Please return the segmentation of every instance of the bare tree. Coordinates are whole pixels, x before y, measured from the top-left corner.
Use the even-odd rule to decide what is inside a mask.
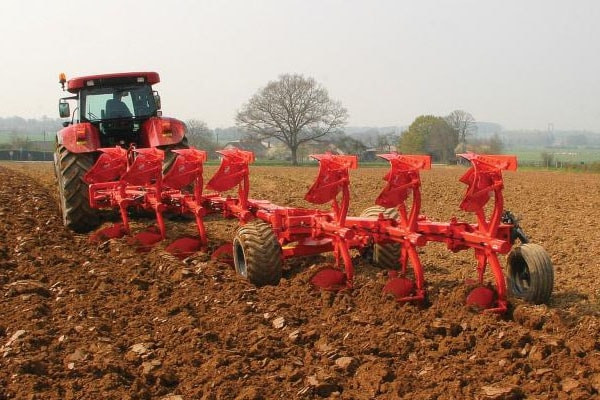
[[[212,131],[208,128],[207,124],[203,121],[195,119],[190,120],[186,121],[187,131],[187,137],[191,145],[199,149],[211,151],[215,149],[216,145],[214,141]]]
[[[274,138],[284,143],[290,150],[293,165],[297,165],[297,152],[300,145],[309,141],[322,137],[331,133],[337,133],[341,127],[345,125],[348,116],[347,111],[339,102],[330,99],[327,90],[312,78],[307,78],[297,74],[286,74],[280,76],[278,80],[270,82],[255,94],[249,100],[236,115],[236,123],[251,135],[259,139]]]
[[[445,118],[447,122],[458,134],[458,141],[461,146],[461,150],[462,152],[466,151],[466,143],[468,137],[475,134],[477,130],[474,117],[469,113],[465,111],[461,110],[456,110],[451,113]]]

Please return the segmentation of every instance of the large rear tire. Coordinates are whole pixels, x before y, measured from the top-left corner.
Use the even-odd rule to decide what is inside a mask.
[[[399,243],[389,243],[381,244],[375,243],[371,249],[367,249],[366,253],[369,259],[373,264],[384,269],[397,269],[399,265],[400,250],[401,248]],[[381,212],[385,218],[390,218],[397,219],[399,215],[396,209],[392,208],[387,209],[381,206],[373,206],[366,209],[361,213],[361,217],[378,217]]]
[[[554,274],[552,262],[548,254],[542,246],[532,243],[527,243],[516,247],[510,252],[507,259],[508,269],[508,288],[512,295],[531,303],[537,304],[548,303],[553,289]]]
[[[272,285],[277,285],[281,279],[282,271],[281,247],[270,225],[262,221],[253,221],[239,228],[235,236],[233,243],[233,249],[234,263],[237,273],[246,278],[252,283],[257,286]]]
[[[83,179],[84,174],[93,166],[95,159],[95,153],[71,153],[65,146],[59,145],[56,150],[54,159],[56,176],[59,190],[59,206],[61,210],[63,222],[64,226],[76,232],[81,233],[88,232],[99,226],[99,219],[97,211],[90,207],[89,200],[88,185]]]

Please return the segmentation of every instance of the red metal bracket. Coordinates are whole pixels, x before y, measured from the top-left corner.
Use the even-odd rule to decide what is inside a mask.
[[[324,234],[332,239],[334,247],[334,254],[337,267],[343,260],[345,273],[344,281],[339,280],[342,275],[330,270],[319,271],[319,276],[313,277],[313,282],[328,281],[327,286],[336,287],[346,286],[352,288],[354,271],[349,251],[348,240],[353,238],[354,232],[344,227],[349,206],[349,169],[355,169],[359,166],[357,156],[341,155],[336,155],[329,153],[310,155],[310,157],[319,161],[319,170],[317,178],[305,196],[306,201],[316,204],[323,204],[331,201],[335,220],[333,221],[329,214],[315,214],[312,219],[312,235],[314,239],[319,239]],[[342,193],[340,206],[337,199],[340,192]],[[338,284],[331,284],[337,280]]]
[[[162,177],[162,166],[164,158],[164,152],[155,148],[144,148],[142,149],[135,149],[131,150],[135,153],[135,158],[129,167],[126,173],[122,175],[121,180],[130,185],[143,186],[155,186],[155,188],[160,189]]]
[[[207,241],[206,232],[203,221],[206,211],[202,204],[203,180],[203,164],[207,159],[207,153],[193,148],[186,149],[172,150],[177,156],[169,171],[163,176],[162,181],[164,187],[170,189],[165,193],[161,193],[161,203],[173,204],[181,206],[181,212],[190,212],[194,215],[202,247],[207,247]],[[193,197],[184,192],[184,188],[193,183],[194,185]]]
[[[202,193],[203,181],[202,175],[203,171],[203,164],[207,159],[207,153],[196,149],[192,147],[188,149],[171,150],[178,155],[169,170],[163,177],[163,184],[167,187],[179,190],[195,182],[195,198],[200,199]]]
[[[349,169],[356,169],[358,166],[358,160],[356,156],[344,155],[334,155],[328,152],[324,154],[309,155],[310,157],[319,161],[319,172],[315,181],[305,196],[306,200],[314,204],[323,204],[331,201],[336,218],[336,222],[343,226],[345,221],[349,205]],[[341,206],[338,204],[337,197],[341,190],[342,193]]]
[[[127,210],[129,206],[138,205],[145,208],[154,209],[160,231],[161,237],[165,238],[165,229],[164,220],[162,216],[163,207],[159,207],[158,200],[156,195],[162,191],[162,166],[164,158],[164,152],[155,148],[145,148],[143,149],[131,149],[129,153],[135,156],[127,171],[122,175],[118,189],[118,194],[115,192],[116,201],[119,207],[124,227],[126,232],[130,232],[128,215]]]
[[[498,229],[500,225],[503,211],[503,183],[502,170],[516,171],[517,167],[517,157],[510,155],[480,155],[472,153],[458,154],[471,162],[472,166],[459,180],[468,185],[464,198],[459,207],[466,211],[475,213],[478,222],[474,233],[481,236],[482,248],[474,248],[477,261],[478,280],[482,285],[486,266],[489,262],[496,282],[496,287],[498,294],[497,304],[495,308],[486,309],[487,312],[505,312],[507,308],[507,301],[506,284],[501,265],[498,259],[498,249],[493,246],[498,237]],[[494,198],[494,207],[489,217],[486,217],[484,208],[490,199],[493,192]]]
[[[118,146],[117,147],[97,149],[102,153],[94,165],[87,172],[84,176],[84,180],[89,184],[96,183],[114,181],[119,179],[127,170],[127,150],[126,150]]]
[[[223,156],[219,169],[207,184],[207,188],[220,192],[224,192],[233,188],[244,181],[248,177],[249,171],[249,164],[254,162],[254,154],[249,151],[245,151],[234,148],[235,149],[224,149],[226,150],[216,151]]]
[[[207,184],[207,188],[219,192],[223,192],[238,186],[238,203],[230,205],[235,211],[239,212],[241,221],[247,221],[250,217],[248,210],[249,182],[249,164],[254,162],[254,153],[233,148],[222,150],[217,152],[223,156],[219,169]]]
[[[162,172],[164,152],[156,148],[132,149],[128,151],[120,148],[104,149],[98,161],[91,169],[86,178],[90,182],[89,193],[90,204],[92,208],[119,207],[124,231],[130,233],[128,208],[137,207],[155,212],[161,238],[165,239],[166,233],[163,212],[169,210],[194,214],[202,245],[205,246],[207,241],[203,221],[205,211],[202,205],[202,179],[203,163],[206,159],[206,153],[192,148],[173,151],[178,154],[168,173],[163,176]],[[194,183],[194,195],[190,194],[184,187]],[[121,175],[118,181],[107,182],[101,180],[115,177]],[[130,167],[126,166],[131,159]],[[123,165],[127,169],[123,173]]]
[[[404,225],[411,228],[412,230],[416,230],[416,221],[420,212],[421,199],[420,186],[421,184],[419,170],[423,169],[427,170],[431,168],[431,157],[427,155],[403,155],[395,153],[383,154],[377,156],[390,161],[390,169],[383,179],[387,181],[386,187],[382,191],[376,200],[376,204],[380,205],[387,208],[398,207],[398,209]],[[412,206],[410,216],[407,215],[405,203],[411,193],[413,197]]]
[[[358,163],[356,156],[338,155],[334,155],[330,153],[320,154],[310,155],[310,157],[319,161],[319,173],[315,181],[305,196],[306,200],[314,204],[323,204],[335,200],[337,196],[344,187],[348,188],[349,182],[349,178],[348,169],[357,169]]]
[[[494,237],[501,220],[501,215],[503,211],[503,199],[502,195],[503,183],[502,170],[509,170],[513,171],[517,169],[517,161],[516,156],[498,155],[480,155],[472,153],[458,154],[472,163],[472,167],[460,178],[460,181],[468,185],[464,198],[460,205],[461,210],[475,213],[477,217],[480,230],[484,231]],[[489,219],[486,219],[484,211],[485,206],[490,199],[492,192],[495,198],[494,209]]]
[[[419,170],[431,168],[431,157],[427,155],[403,155],[395,153],[377,155],[390,162],[390,169],[384,178],[387,184],[376,200],[376,204],[389,208],[396,207],[400,216],[398,226],[390,225],[383,226],[390,238],[401,244],[400,259],[401,273],[400,277],[393,276],[386,286],[385,290],[395,294],[398,301],[422,301],[425,297],[425,288],[424,271],[417,250],[417,245],[422,245],[426,242],[417,231],[417,222],[421,206],[420,177]],[[412,266],[416,282],[415,294],[412,294],[412,287],[406,277],[409,261]],[[410,213],[407,212],[406,202],[412,194],[412,203]]]

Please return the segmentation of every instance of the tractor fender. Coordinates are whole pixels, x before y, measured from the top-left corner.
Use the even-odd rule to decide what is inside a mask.
[[[63,145],[70,153],[84,153],[93,152],[101,147],[100,138],[100,133],[97,127],[88,122],[69,125],[57,132],[57,145]]]
[[[187,128],[184,122],[173,118],[157,117],[151,117],[142,124],[140,140],[141,147],[153,147],[169,145],[180,143],[185,136]]]

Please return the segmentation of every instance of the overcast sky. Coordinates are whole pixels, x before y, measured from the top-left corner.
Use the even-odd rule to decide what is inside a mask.
[[[233,126],[235,113],[252,94],[282,73],[300,73],[314,78],[327,88],[331,97],[342,102],[349,111],[351,126],[408,125],[419,114],[445,115],[457,108],[469,111],[477,120],[501,123],[505,128],[546,129],[551,122],[555,129],[581,129],[600,131],[600,0],[409,1],[251,1],[115,0],[89,1],[3,0],[0,6],[0,33],[1,65],[0,116],[58,117],[57,100],[62,94],[57,81],[60,71],[70,77],[100,73],[145,70],[159,71],[162,82],[156,86],[162,97],[164,114],[182,119],[204,119],[211,128]]]

